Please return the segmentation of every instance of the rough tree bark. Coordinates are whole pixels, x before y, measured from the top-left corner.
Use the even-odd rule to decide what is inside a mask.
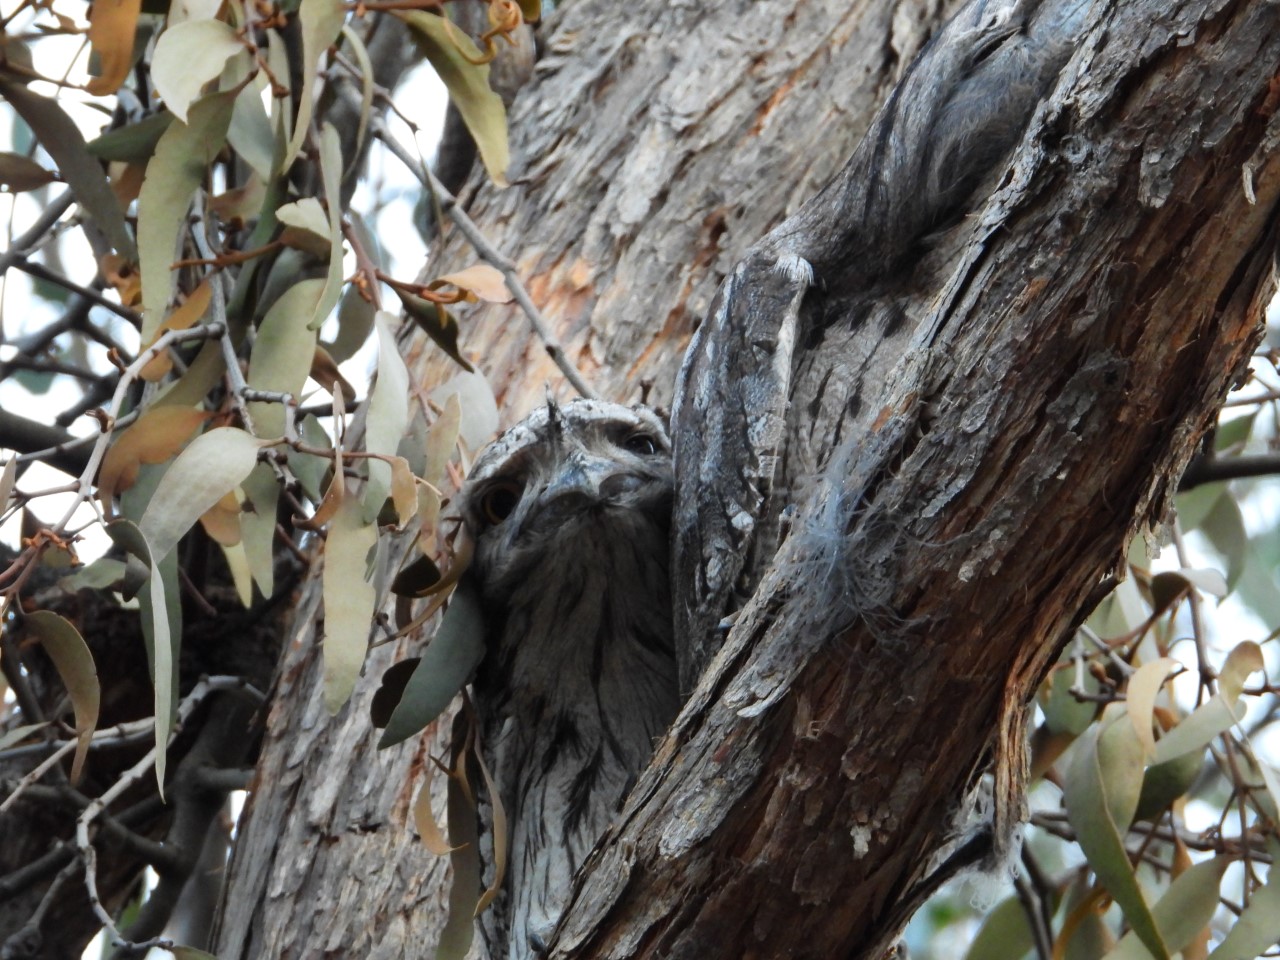
[[[1169,2],[1096,2],[1083,41],[1009,162],[996,164],[965,217],[861,290],[820,274],[801,302],[781,468],[769,510],[799,507],[781,548],[748,557],[747,582],[759,584],[614,828],[580,876],[555,957],[880,956],[936,881],[936,859],[980,773],[994,764],[998,834],[1018,813],[1026,703],[1069,628],[1088,611],[1131,534],[1163,516],[1180,473],[1252,348],[1274,281],[1274,214],[1280,190],[1272,82],[1280,65],[1280,11],[1265,2]],[[548,29],[547,54],[513,109],[511,190],[476,189],[469,211],[520,269],[571,354],[605,393],[627,399],[644,376],[664,403],[690,332],[736,261],[835,173],[941,12],[935,5],[768,0],[737,8],[642,1],[619,7],[581,1],[564,6]],[[402,652],[376,650],[356,698],[332,721],[319,705],[318,578],[303,590],[251,802],[240,827],[218,956],[425,955],[436,938],[445,890],[442,864],[427,855],[406,822],[411,787],[438,740],[378,755],[365,717],[380,669]],[[490,307],[470,315],[465,342],[513,418],[537,400],[554,369],[514,313]],[[407,350],[427,383],[442,370],[413,340]],[[441,270],[471,259],[454,237],[440,254]],[[856,239],[858,222],[832,225]],[[696,574],[697,553],[676,578]]]

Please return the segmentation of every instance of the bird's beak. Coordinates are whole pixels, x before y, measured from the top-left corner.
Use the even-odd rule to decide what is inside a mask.
[[[567,496],[595,499],[599,496],[599,480],[602,475],[596,464],[588,462],[585,458],[572,457],[539,495],[539,504],[545,506]]]

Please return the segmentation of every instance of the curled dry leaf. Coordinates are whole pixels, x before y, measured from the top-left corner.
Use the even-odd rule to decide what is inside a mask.
[[[467,291],[482,300],[498,303],[506,303],[512,301],[512,295],[501,272],[489,264],[474,264],[462,270],[439,277],[429,285],[432,290],[448,284]]]

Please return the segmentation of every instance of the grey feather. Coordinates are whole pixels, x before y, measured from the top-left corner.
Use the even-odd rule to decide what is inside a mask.
[[[481,750],[510,824],[509,866],[501,895],[479,920],[492,957],[525,960],[550,937],[567,899],[573,875],[602,834],[678,708],[668,575],[669,533],[673,481],[668,438],[660,420],[647,409],[581,400],[538,410],[491,445],[475,463],[461,499],[461,514],[476,544],[469,576],[478,585],[486,623],[486,654],[473,685]],[[492,857],[492,837],[481,847]]]

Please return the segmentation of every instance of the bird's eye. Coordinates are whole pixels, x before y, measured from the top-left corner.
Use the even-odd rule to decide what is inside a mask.
[[[626,437],[621,445],[627,451],[643,456],[655,455],[659,450],[657,442],[651,435],[641,432],[636,432]]]
[[[496,525],[505,520],[515,509],[518,504],[523,488],[514,481],[502,481],[489,487],[484,493],[480,501],[480,510],[483,517],[487,522]]]

